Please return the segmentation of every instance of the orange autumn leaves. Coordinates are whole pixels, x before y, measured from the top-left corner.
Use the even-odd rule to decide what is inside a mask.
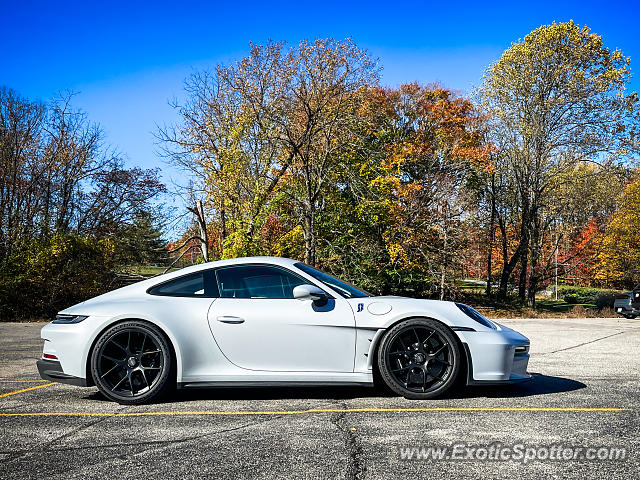
[[[442,275],[442,265],[448,262],[444,257],[453,258],[452,249],[459,247],[460,211],[469,212],[468,201],[473,195],[465,195],[467,184],[473,173],[491,173],[493,166],[490,161],[493,147],[484,143],[483,132],[484,118],[469,100],[457,96],[449,90],[436,86],[422,86],[414,83],[391,89],[374,88],[360,94],[365,98],[361,105],[360,114],[368,118],[369,148],[376,154],[364,156],[356,170],[369,174],[369,187],[378,193],[380,200],[375,210],[377,220],[382,206],[387,210],[387,227],[382,235],[389,259],[396,268],[432,275]]]

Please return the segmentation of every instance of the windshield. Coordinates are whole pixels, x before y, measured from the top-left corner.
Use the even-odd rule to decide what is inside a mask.
[[[338,292],[346,298],[358,298],[369,297],[371,295],[349,284],[305,264],[301,263],[296,263],[294,266]]]

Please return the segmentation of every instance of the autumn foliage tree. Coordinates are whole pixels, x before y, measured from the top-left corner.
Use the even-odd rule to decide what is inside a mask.
[[[373,291],[444,296],[464,260],[461,254],[461,245],[465,243],[465,225],[474,208],[474,181],[477,172],[489,168],[487,151],[483,144],[479,127],[483,121],[471,102],[441,87],[408,84],[395,89],[375,88],[360,92],[358,115],[365,120],[352,151],[346,152],[334,174],[333,185],[320,221],[321,266]]]
[[[111,288],[116,269],[126,263],[146,260],[152,243],[133,238],[141,231],[140,219],[151,220],[152,200],[165,189],[158,179],[158,171],[125,167],[122,158],[106,145],[101,128],[88,120],[86,113],[72,107],[72,94],[60,95],[47,104],[26,99],[12,89],[0,87],[0,318],[45,315]],[[153,232],[153,227],[147,223],[146,230]]]
[[[602,247],[597,256],[597,279],[606,284],[620,288],[634,288],[640,281],[640,179],[637,173],[635,177],[626,187],[624,193],[620,199],[618,210],[613,215],[611,221],[607,227],[602,243]]]
[[[498,294],[505,298],[515,284],[521,301],[535,304],[535,294],[557,274],[568,281],[587,278],[598,269],[597,260],[601,241],[638,151],[638,94],[625,90],[630,80],[630,60],[619,51],[608,49],[599,36],[571,22],[542,26],[514,44],[488,69],[475,103],[438,85],[407,84],[393,89],[380,87],[378,64],[349,40],[320,39],[291,46],[282,43],[252,44],[248,56],[233,64],[195,73],[186,80],[186,102],[177,106],[181,122],[158,133],[167,155],[196,178],[205,205],[199,230],[209,239],[213,258],[268,254],[300,258],[376,292],[437,296],[455,295],[455,281],[464,275],[487,276],[487,292],[492,293],[492,279],[499,278]]]
[[[638,118],[638,94],[624,90],[630,79],[629,59],[618,50],[609,50],[599,36],[571,22],[541,26],[506,50],[500,59],[488,69],[478,96],[490,119],[490,139],[499,149],[494,161],[497,178],[489,193],[504,236],[509,228],[517,232],[514,247],[506,245],[499,292],[506,296],[508,282],[518,265],[520,270],[520,297],[534,304],[536,292],[550,269],[549,254],[556,249],[565,232],[554,230],[571,212],[563,208],[576,196],[584,198],[590,194],[588,189],[576,191],[575,184],[592,185],[598,181],[616,185],[609,177],[618,174],[637,148]],[[587,210],[593,207],[593,203],[585,202]]]
[[[331,172],[351,139],[350,129],[359,122],[353,107],[354,94],[360,89],[376,84],[378,77],[376,64],[367,53],[348,40],[319,39],[312,42],[304,41],[292,48],[277,42],[251,46],[249,55],[231,66],[220,65],[212,72],[197,72],[187,82],[187,103],[177,107],[182,119],[181,125],[159,132],[167,153],[174,161],[197,175],[213,210],[214,220],[219,223],[224,256],[255,253],[261,249],[259,231],[266,221],[272,199],[280,189],[294,207],[293,213],[299,221],[305,242],[305,260],[311,264],[316,262],[316,214],[323,204],[323,194]],[[287,188],[279,189],[286,176]]]

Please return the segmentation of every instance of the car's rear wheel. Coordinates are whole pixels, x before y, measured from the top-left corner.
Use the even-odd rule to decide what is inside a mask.
[[[391,328],[382,339],[377,358],[380,374],[387,386],[397,393],[409,399],[428,399],[443,395],[456,383],[462,360],[460,349],[454,333],[444,325],[432,319],[417,318],[404,321]]]
[[[94,381],[99,390],[109,399],[124,404],[138,404],[148,402],[166,393],[173,385],[173,364],[170,347],[163,333],[154,325],[140,321],[126,321],[109,328],[99,338],[92,353],[91,370]]]
[[[634,319],[639,315],[631,314],[624,314],[624,317],[628,319]]]

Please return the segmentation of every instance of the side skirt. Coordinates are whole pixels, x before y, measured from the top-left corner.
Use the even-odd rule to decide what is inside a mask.
[[[374,387],[373,382],[358,382],[354,381],[348,382],[342,381],[338,382],[322,381],[216,381],[212,382],[208,381],[203,381],[199,382],[179,382],[176,388],[181,389],[208,388],[244,388],[267,387],[315,387],[338,386],[349,386]]]

